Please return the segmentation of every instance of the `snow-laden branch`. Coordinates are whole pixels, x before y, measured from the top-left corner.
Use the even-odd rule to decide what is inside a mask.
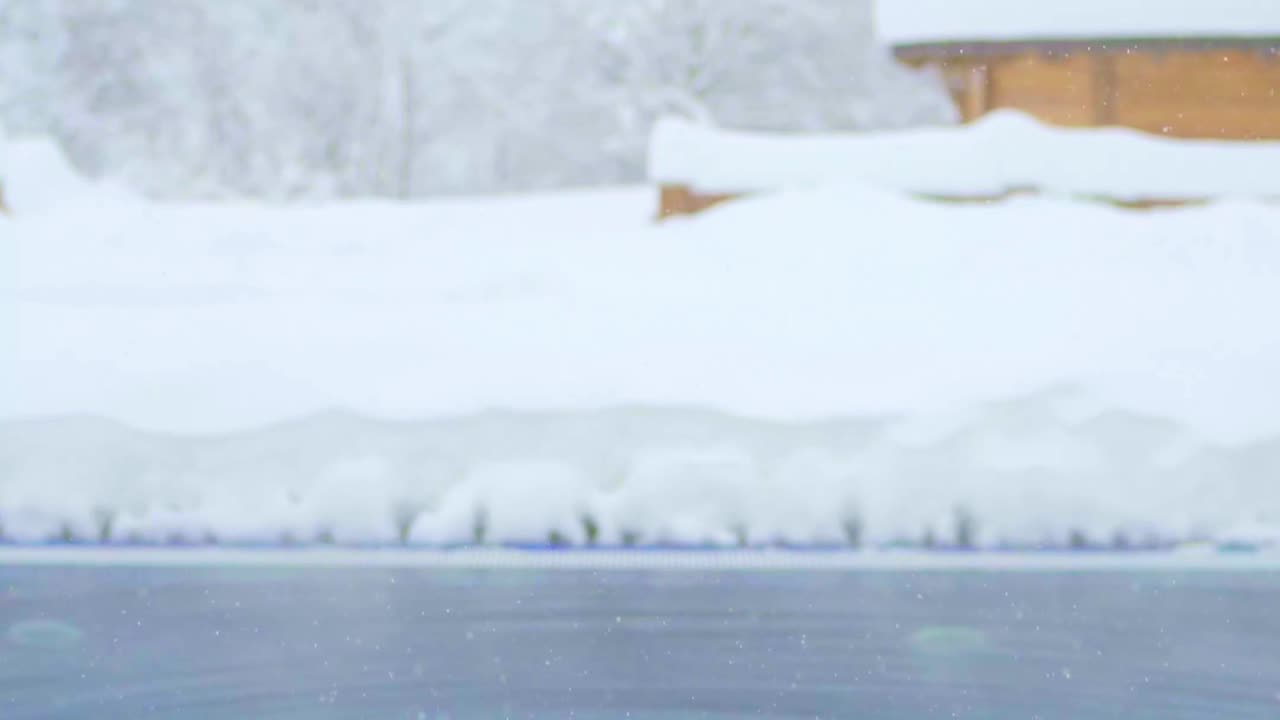
[[[670,114],[729,127],[818,130],[894,126],[947,119],[949,102],[937,79],[916,77],[872,51],[870,6],[863,0],[385,0],[150,2],[141,0],[0,0],[0,123],[16,133],[53,135],[86,172],[121,176],[148,192],[167,197],[378,195],[400,197],[640,180],[645,143],[654,119]]]

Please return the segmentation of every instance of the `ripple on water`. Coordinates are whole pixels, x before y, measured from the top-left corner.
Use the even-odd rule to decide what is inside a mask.
[[[48,649],[59,649],[77,646],[83,638],[83,632],[73,625],[65,622],[54,620],[27,620],[12,624],[5,631],[4,638],[7,643],[21,647]]]
[[[965,626],[928,626],[915,631],[908,639],[913,650],[922,655],[934,657],[957,657],[989,654],[994,650],[985,632],[979,629]]]

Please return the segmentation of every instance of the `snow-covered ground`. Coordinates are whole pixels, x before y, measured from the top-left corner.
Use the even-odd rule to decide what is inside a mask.
[[[987,114],[972,124],[869,133],[795,134],[734,131],[706,126],[675,118],[662,119],[653,133],[649,155],[650,178],[655,182],[686,185],[705,192],[740,192],[818,187],[835,183],[857,183],[887,191],[964,198],[990,197],[1020,190],[1068,198],[1128,201],[1157,200],[1275,200],[1280,199],[1280,143],[1166,138],[1118,127],[1063,128],[1046,125],[1028,115],[1007,109]]]
[[[1274,543],[1280,523],[1280,208],[1240,202],[1144,214],[1046,198],[970,207],[930,204],[863,187],[831,186],[741,201],[696,218],[653,225],[653,190],[640,188],[404,205],[372,203],[292,207],[159,205],[71,180],[47,202],[12,202],[14,216],[0,219],[0,529],[5,540],[421,543],[543,541],[622,543],[844,543],[1113,544],[1208,539]]]

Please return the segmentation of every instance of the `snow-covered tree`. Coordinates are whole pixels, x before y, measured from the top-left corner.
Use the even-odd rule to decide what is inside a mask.
[[[751,124],[775,102],[811,93],[824,84],[823,61],[804,47],[831,31],[839,17],[848,16],[840,4],[813,0],[635,0],[619,3],[601,3],[579,0],[578,10],[599,47],[598,68],[626,111],[653,115],[673,112],[710,123],[718,118]],[[825,102],[812,96],[797,114],[818,116]],[[839,24],[848,39],[856,41],[866,28]]]
[[[864,128],[946,121],[952,112],[939,82],[895,65],[874,43],[867,0],[273,0],[0,0],[0,122],[11,132],[55,135],[84,171],[122,176],[155,195],[173,198],[244,196],[272,198],[368,195],[399,197],[639,180],[649,126],[658,115],[673,112],[730,126],[807,130]]]

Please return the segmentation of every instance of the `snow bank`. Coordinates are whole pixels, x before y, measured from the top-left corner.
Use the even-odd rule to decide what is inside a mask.
[[[1009,110],[988,114],[971,125],[843,135],[785,135],[721,130],[673,118],[662,119],[655,128],[650,147],[649,175],[656,183],[683,184],[705,192],[740,192],[812,187],[833,183],[859,183],[884,190],[955,197],[998,196],[1010,191],[1029,189],[1048,194],[1104,198],[1126,201],[1150,199],[1170,200],[1280,198],[1280,143],[1174,139],[1158,137],[1123,128],[1064,128],[1045,126],[1029,116]]]
[[[1138,544],[1202,538],[1272,543],[1280,516],[1280,416],[1275,368],[1280,366],[1280,210],[1242,202],[1142,214],[1039,197],[992,206],[945,206],[854,187],[833,186],[742,201],[693,219],[651,226],[652,191],[642,189],[410,205],[375,203],[294,208],[142,205],[16,217],[0,226],[0,531],[10,541],[414,543],[551,541],[574,543],[823,543]]]
[[[46,215],[5,225],[0,294],[13,341],[0,377],[22,379],[0,397],[0,417],[91,413],[162,431],[211,432],[252,428],[338,406],[375,417],[414,418],[459,415],[487,409],[592,409],[616,405],[699,406],[776,420],[934,413],[1071,384],[1220,438],[1241,438],[1280,430],[1280,416],[1258,390],[1271,387],[1279,337],[1268,312],[1280,304],[1280,211],[1243,203],[1138,215],[1097,206],[1028,199],[994,207],[956,207],[917,202],[853,188],[834,187],[742,202],[694,221],[649,226],[649,192],[553,197],[567,215],[556,221],[513,202],[477,202],[471,207],[332,206],[300,209],[152,206],[140,211]]]
[[[5,540],[26,543],[62,539],[119,543],[302,543],[447,545],[461,543],[524,543],[705,545],[973,545],[981,547],[1149,546],[1198,538],[1268,547],[1280,540],[1280,439],[1240,446],[1208,446],[1186,429],[1158,418],[1116,412],[1076,418],[1062,411],[1066,393],[984,406],[965,422],[929,439],[912,438],[906,421],[879,420],[779,423],[698,411],[631,408],[575,413],[489,413],[435,421],[392,423],[332,412],[245,433],[195,438],[140,432],[105,420],[71,419],[0,424],[0,521]]]
[[[1263,38],[1280,36],[1280,8],[1274,3],[1255,0],[1180,0],[1160,2],[1156,7],[1150,0],[1079,0],[1070,3],[1040,2],[1029,3],[1024,0],[877,0],[875,10],[879,37],[891,44],[967,41],[1189,37],[1221,38],[1226,37],[1250,37]]]
[[[5,204],[12,215],[34,215],[57,209],[70,209],[85,205],[101,205],[118,204],[131,201],[131,193],[114,184],[91,181],[78,174],[55,141],[41,138],[7,139],[0,133],[0,186]]]

